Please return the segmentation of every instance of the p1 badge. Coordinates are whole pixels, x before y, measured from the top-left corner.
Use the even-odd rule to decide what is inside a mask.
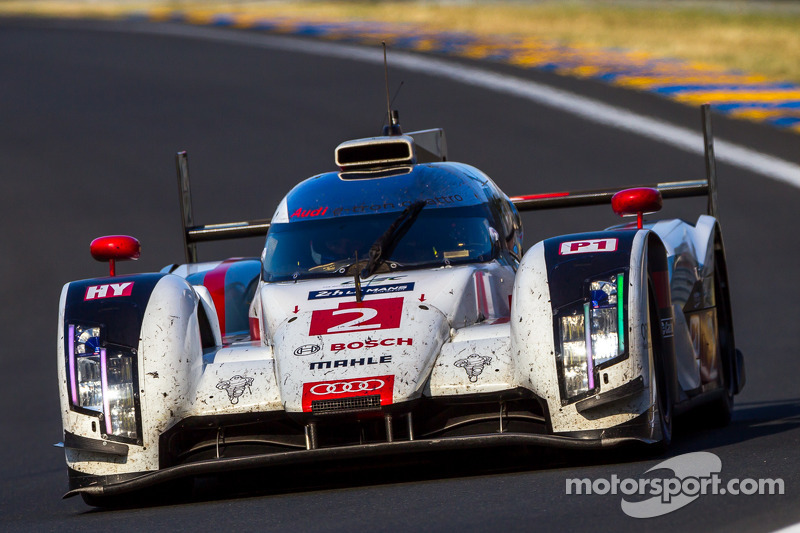
[[[593,239],[581,241],[572,241],[560,243],[559,255],[566,255],[603,252],[616,252],[619,241],[615,238],[609,238],[607,239]]]

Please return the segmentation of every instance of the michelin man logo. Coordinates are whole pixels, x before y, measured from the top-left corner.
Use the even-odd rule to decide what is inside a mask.
[[[464,359],[461,359],[455,362],[454,366],[464,368],[466,372],[470,382],[476,382],[479,375],[482,373],[485,366],[490,364],[492,359],[490,356],[481,356],[477,354],[473,354]]]
[[[224,390],[227,392],[231,404],[237,404],[240,398],[246,390],[251,393],[250,387],[255,379],[251,377],[245,377],[240,375],[236,375],[228,380],[221,380],[216,386],[217,389]]]

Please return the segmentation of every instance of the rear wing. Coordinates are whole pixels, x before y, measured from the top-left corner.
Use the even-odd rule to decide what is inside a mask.
[[[182,150],[176,156],[184,245],[187,263],[194,263],[198,261],[196,243],[240,238],[265,236],[270,226],[270,219],[263,219],[226,223],[202,225],[194,225],[188,167],[188,154]],[[718,219],[717,196],[717,181],[710,108],[709,104],[703,104],[701,108],[706,178],[701,180],[676,181],[647,185],[638,185],[638,187],[649,187],[658,190],[664,199],[707,196],[707,214]],[[614,194],[629,187],[614,188],[517,196],[509,197],[519,211],[527,211],[582,206],[610,204]]]

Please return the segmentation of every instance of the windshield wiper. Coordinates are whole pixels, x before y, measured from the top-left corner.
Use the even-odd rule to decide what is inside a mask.
[[[398,218],[394,220],[387,230],[372,244],[369,250],[369,260],[366,266],[360,273],[360,278],[367,278],[372,275],[379,266],[392,254],[398,243],[405,235],[416,220],[426,203],[423,199],[412,204],[405,209]]]

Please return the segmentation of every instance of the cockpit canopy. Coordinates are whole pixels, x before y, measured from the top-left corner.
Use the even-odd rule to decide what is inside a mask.
[[[378,272],[488,261],[511,254],[511,260],[521,255],[521,228],[516,210],[489,178],[475,168],[456,163],[433,163],[401,167],[377,172],[336,172],[319,175],[300,183],[282,201],[271,222],[262,259],[264,281],[283,281],[330,276],[352,275],[357,259],[361,269],[369,256],[370,249],[404,213],[408,215],[412,205],[422,207],[389,243],[383,242],[384,255]]]

